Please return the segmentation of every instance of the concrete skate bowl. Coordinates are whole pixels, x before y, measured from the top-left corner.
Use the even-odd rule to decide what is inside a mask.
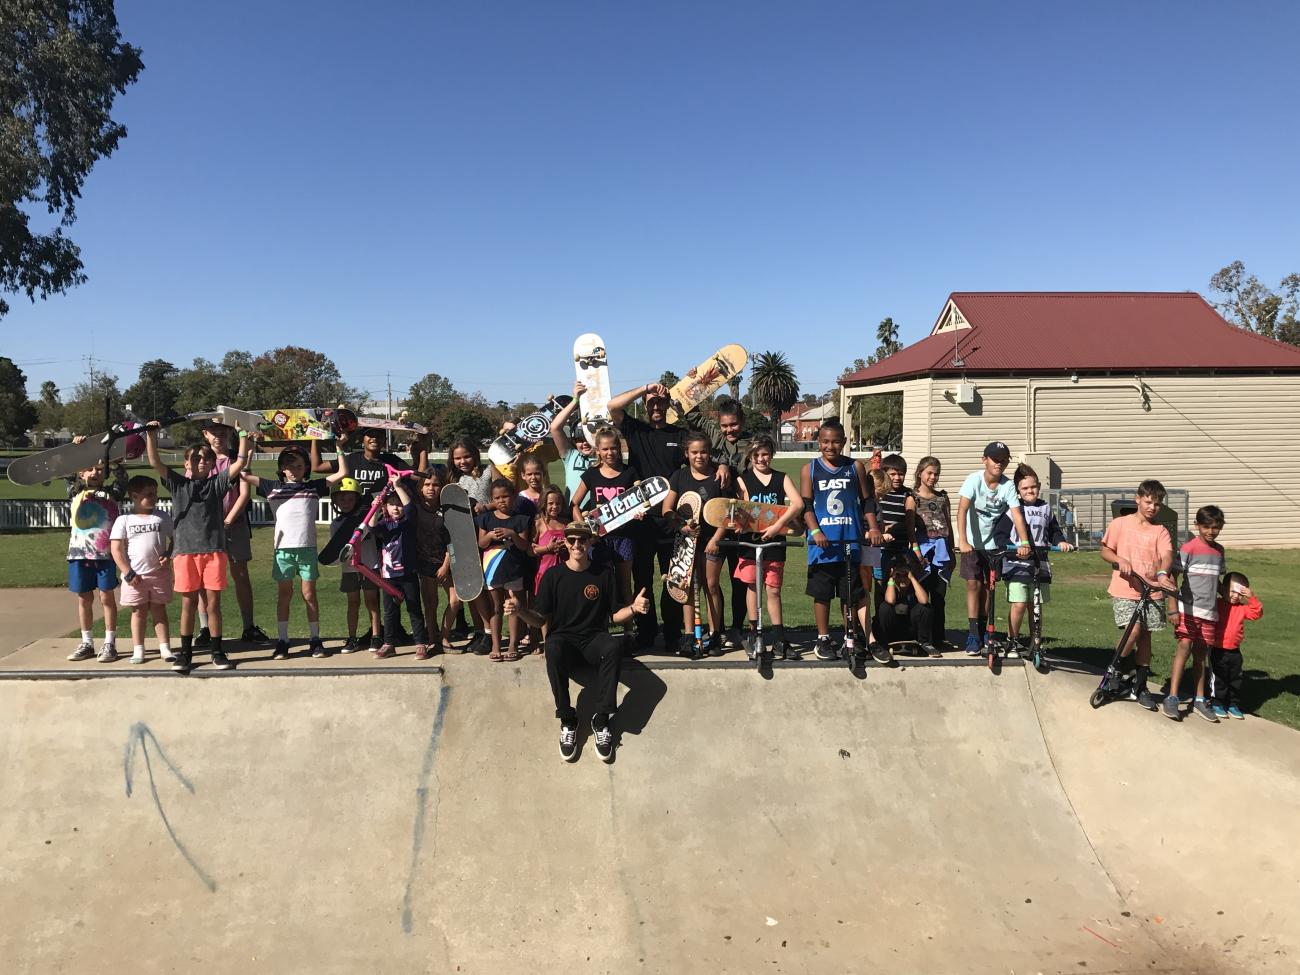
[[[1121,703],[1090,711],[1087,677],[968,667],[873,668],[861,682],[839,667],[789,667],[765,683],[748,670],[629,667],[620,715],[621,743],[614,765],[600,764],[586,736],[576,765],[560,761],[543,664],[529,659],[503,668],[459,660],[449,670],[345,675],[323,670],[266,676],[0,680],[0,747],[6,776],[0,824],[0,954],[5,972],[431,972],[1072,972],[1296,972],[1300,895],[1294,833],[1300,804],[1300,735],[1262,721],[1181,725]]]

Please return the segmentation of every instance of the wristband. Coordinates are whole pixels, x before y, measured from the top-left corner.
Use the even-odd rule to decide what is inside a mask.
[[[134,581],[138,574],[132,569],[128,569],[128,570],[123,577],[124,581],[129,583]]]
[[[241,440],[247,437],[247,431],[240,429],[238,432],[238,436]]]
[[[896,584],[894,579],[890,578],[885,585],[888,587],[894,587]]]
[[[1166,570],[1159,570],[1155,573],[1157,577],[1162,576],[1168,576],[1169,572]]]

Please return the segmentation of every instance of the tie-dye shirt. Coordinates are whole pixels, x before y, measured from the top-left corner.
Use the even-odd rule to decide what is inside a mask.
[[[119,506],[110,491],[100,490],[82,490],[71,498],[71,527],[67,557],[68,561],[111,559],[110,546],[110,532],[119,512]]]

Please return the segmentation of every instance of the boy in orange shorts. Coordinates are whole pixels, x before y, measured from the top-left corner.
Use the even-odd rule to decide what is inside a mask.
[[[211,660],[221,670],[233,669],[233,664],[225,654],[222,645],[221,592],[226,588],[227,566],[224,501],[232,481],[238,478],[247,464],[248,442],[241,430],[238,456],[227,469],[209,476],[217,461],[215,451],[206,443],[196,444],[189,453],[191,479],[171,469],[160,458],[157,446],[158,423],[146,425],[146,451],[149,462],[172,496],[174,528],[173,561],[176,591],[181,597],[180,648],[172,665],[173,671],[187,675],[191,669],[195,618],[197,614],[200,592],[205,593],[211,639]]]

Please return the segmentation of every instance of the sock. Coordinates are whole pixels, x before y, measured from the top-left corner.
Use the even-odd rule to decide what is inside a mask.
[[[105,644],[110,647],[115,647],[115,631],[106,629],[105,632]]]
[[[1147,681],[1150,674],[1150,670],[1149,666],[1137,665],[1135,673],[1134,684],[1135,688],[1139,691],[1146,687]]]
[[[309,628],[310,638],[314,640],[319,638],[320,632],[319,621],[309,621]]]
[[[986,617],[980,617],[977,622],[977,626],[976,635],[983,639],[985,635],[988,621]]]
[[[1204,703],[1206,700],[1205,696],[1197,695],[1195,697],[1195,701]]]
[[[222,636],[215,636],[211,638],[211,652],[213,655],[222,653]]]
[[[93,630],[81,629],[82,641],[84,643],[88,643],[93,642]]]
[[[134,654],[143,657],[145,654],[145,646],[142,644],[136,644],[134,647]]]
[[[193,635],[181,634],[181,651],[187,653],[192,650]]]
[[[169,641],[160,641],[159,648],[160,654],[167,655],[171,653]]]
[[[981,626],[978,618],[968,617],[968,621],[969,635],[973,636],[977,638],[980,636],[980,630]]]
[[[287,620],[282,620],[277,622],[279,640],[288,642],[288,628],[289,624]]]
[[[198,615],[200,629],[209,629],[209,614],[205,611],[199,610]]]

